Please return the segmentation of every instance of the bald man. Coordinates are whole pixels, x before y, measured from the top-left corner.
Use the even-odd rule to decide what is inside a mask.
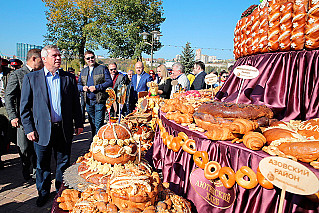
[[[147,73],[144,70],[144,66],[142,62],[140,61],[138,61],[135,65],[135,69],[136,73],[132,78],[131,88],[132,94],[131,92],[131,97],[130,101],[133,101],[134,105],[133,103],[132,106],[135,106],[136,103],[138,98],[138,92],[147,91],[148,91],[147,83],[153,80],[151,76]],[[130,110],[132,110],[131,108]]]

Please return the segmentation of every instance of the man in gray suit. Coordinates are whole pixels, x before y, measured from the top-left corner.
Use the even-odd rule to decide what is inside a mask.
[[[9,77],[5,94],[6,108],[10,122],[13,127],[17,128],[17,143],[19,147],[19,153],[21,158],[22,166],[22,173],[25,180],[30,180],[30,174],[31,164],[33,169],[31,178],[35,180],[36,170],[36,157],[32,141],[29,141],[24,133],[24,130],[21,124],[20,117],[20,111],[19,107],[20,105],[21,91],[24,75],[29,73],[33,71],[39,70],[43,68],[43,63],[41,57],[41,49],[30,49],[27,54],[27,63],[21,68],[11,73]]]

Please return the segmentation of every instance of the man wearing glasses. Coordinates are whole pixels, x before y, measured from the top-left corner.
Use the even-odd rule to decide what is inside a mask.
[[[105,66],[97,64],[96,61],[95,55],[93,51],[87,50],[84,55],[85,60],[88,66],[82,70],[80,75],[78,84],[78,88],[80,92],[84,92],[84,101],[86,104],[86,110],[89,116],[89,120],[92,131],[92,139],[96,133],[99,129],[104,124],[105,112],[106,108],[105,104],[108,97],[105,91],[108,87],[112,87],[113,83],[108,69]]]
[[[119,86],[122,82],[124,76],[122,75],[124,74],[119,73],[117,69],[117,65],[116,62],[111,62],[108,67],[113,83],[113,88],[116,94],[117,94],[118,88]],[[112,116],[115,117],[116,117],[117,113],[117,103],[115,102],[111,111]]]

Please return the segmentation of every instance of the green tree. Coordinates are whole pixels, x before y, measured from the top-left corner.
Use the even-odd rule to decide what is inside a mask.
[[[191,72],[192,72],[195,61],[195,55],[194,51],[191,47],[189,42],[187,42],[185,47],[183,47],[183,49],[181,57],[181,63],[184,65],[185,69],[185,73],[187,74]]]
[[[165,18],[162,17],[163,14],[162,1],[158,0],[109,0],[104,9],[108,12],[103,13],[106,16],[101,18],[108,21],[108,25],[103,26],[100,43],[101,46],[109,51],[110,57],[133,58],[141,58],[142,51],[149,55],[151,52],[151,46],[144,43],[140,34],[143,32],[150,32],[155,30],[160,31],[160,24],[164,22]],[[155,52],[161,47],[161,43],[156,43],[153,48]],[[149,35],[148,42],[151,42],[151,38]]]
[[[143,51],[149,53],[151,48],[147,45],[143,45],[142,39],[140,33],[147,31],[159,30],[161,23],[166,19],[161,17],[163,14],[162,1],[158,0],[42,0],[47,8],[46,15],[48,21],[47,26],[48,33],[45,36],[45,43],[48,44],[52,43],[57,44],[60,49],[71,49],[83,59],[85,49],[97,50],[101,47],[109,51],[111,57],[130,58],[134,56],[140,56]],[[160,43],[154,46],[154,51],[161,47]]]

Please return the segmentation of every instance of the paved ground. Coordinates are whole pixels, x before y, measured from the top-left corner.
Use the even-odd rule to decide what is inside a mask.
[[[51,208],[53,199],[55,194],[51,193],[50,199],[48,203],[44,206],[40,208],[36,206],[36,200],[38,196],[35,183],[31,181],[27,182],[23,179],[22,172],[22,168],[18,152],[18,148],[15,144],[11,144],[8,154],[2,156],[2,161],[4,161],[5,168],[2,170],[0,170],[0,213],[4,213],[8,212],[13,213],[17,212],[18,213],[44,213],[51,212]],[[85,124],[84,132],[80,135],[76,136],[73,141],[71,159],[71,163],[75,162],[78,157],[84,154],[88,151],[90,145],[90,141],[91,135],[90,128],[88,123]],[[54,181],[53,179],[51,187],[51,192],[55,192]],[[51,168],[54,172],[55,164],[53,159]],[[52,178],[54,178],[54,174],[52,172]]]

